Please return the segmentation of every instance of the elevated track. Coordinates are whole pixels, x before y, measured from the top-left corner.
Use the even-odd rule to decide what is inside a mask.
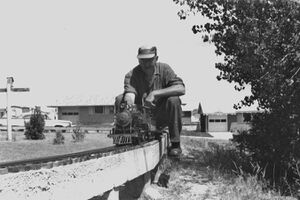
[[[0,199],[37,199],[41,200],[46,199],[79,199],[86,200],[105,193],[108,194],[108,199],[119,199],[119,188],[124,185],[131,186],[138,179],[144,183],[137,185],[141,186],[150,182],[150,174],[158,165],[160,161],[167,152],[167,134],[163,134],[160,139],[134,146],[110,147],[102,149],[97,149],[69,154],[42,158],[0,163]]]

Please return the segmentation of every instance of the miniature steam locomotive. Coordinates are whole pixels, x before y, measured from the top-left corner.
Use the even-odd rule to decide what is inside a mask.
[[[150,109],[144,106],[132,105],[129,106],[126,102],[122,102],[120,106],[120,110],[115,114],[114,126],[107,137],[113,138],[113,144],[118,145],[124,145],[131,144],[135,145],[146,141],[150,141],[156,139],[160,135],[160,131],[156,131],[155,122],[152,118],[152,114]]]

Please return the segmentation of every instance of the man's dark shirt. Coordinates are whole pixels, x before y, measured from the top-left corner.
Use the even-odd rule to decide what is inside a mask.
[[[141,105],[142,103],[142,99],[144,94],[148,95],[151,91],[166,88],[175,85],[184,85],[182,79],[177,76],[168,64],[162,63],[157,62],[154,69],[154,73],[151,81],[149,82],[147,81],[145,76],[146,76],[142,69],[140,65],[136,66],[133,70],[126,74],[124,82],[124,92],[127,93],[132,93],[136,94],[135,103]]]

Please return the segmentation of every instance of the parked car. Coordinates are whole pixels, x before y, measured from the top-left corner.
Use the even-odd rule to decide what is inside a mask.
[[[18,118],[14,116],[12,116],[11,121],[11,125],[14,127],[24,127],[25,125],[24,119]],[[5,117],[1,118],[0,119],[0,126],[5,126],[6,128],[7,124],[7,118]]]
[[[45,122],[45,127],[70,127],[72,126],[72,122],[67,120],[56,120],[50,119],[47,115],[43,115]],[[12,127],[24,127],[25,125],[25,123],[29,122],[32,115],[33,114],[25,114],[25,115],[18,117],[12,117],[11,122]],[[0,126],[5,127],[7,126],[7,119],[6,117],[4,118],[0,118]]]
[[[72,122],[67,120],[57,120],[51,119],[47,116],[49,115],[43,115],[45,122],[45,127],[70,127],[72,126]],[[25,114],[27,115],[23,115],[22,118],[23,118],[25,122],[29,122],[32,115],[33,114]]]

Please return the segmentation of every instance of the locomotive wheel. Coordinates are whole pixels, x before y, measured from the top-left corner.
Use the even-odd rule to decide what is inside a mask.
[[[132,139],[132,143],[133,145],[137,145],[141,144],[142,140],[140,137],[133,137]]]

